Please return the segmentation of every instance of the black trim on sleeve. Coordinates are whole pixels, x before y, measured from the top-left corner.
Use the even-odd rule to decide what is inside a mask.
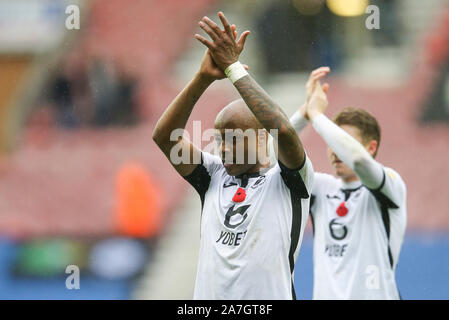
[[[278,162],[280,166],[282,171],[297,171],[301,170],[304,166],[306,162],[307,158],[305,151],[304,152],[304,158],[302,163],[300,164],[298,168],[292,169],[286,167],[279,159]]]
[[[289,261],[292,280],[292,298],[296,301],[296,295],[293,283],[293,274],[295,262],[294,259],[294,255],[298,245],[301,231],[302,221],[302,209],[301,200],[309,198],[309,194],[299,171],[304,167],[307,159],[305,154],[304,156],[304,161],[298,168],[294,169],[287,168],[282,162],[278,161],[281,171],[280,173],[283,181],[290,191],[290,196],[292,208],[292,223],[290,237]]]
[[[290,270],[292,278],[292,299],[296,300],[296,295],[293,284],[293,275],[295,263],[294,259],[294,255],[297,248],[300,236],[302,224],[302,212],[301,197],[299,192],[294,190],[290,188],[290,194],[292,209],[292,223],[290,237],[290,241],[289,258]]]
[[[382,205],[381,206],[382,219],[386,232],[387,236],[388,246],[387,251],[388,249],[388,255],[391,268],[393,268],[394,264],[394,263],[389,242],[390,238],[390,219],[389,215],[388,210],[389,209]]]
[[[315,232],[315,228],[314,217],[312,210],[312,206],[314,205],[316,198],[316,196],[312,194],[311,195],[309,207],[309,214],[311,219],[312,231],[314,237]]]
[[[291,284],[292,296],[292,300],[297,300],[296,295],[296,291],[295,293],[293,278],[292,279]]]
[[[290,232],[290,248],[288,254],[288,259],[290,266],[290,272],[292,279],[291,278],[292,286],[292,299],[296,301],[296,294],[295,289],[293,283],[293,273],[295,266],[295,251],[298,246],[299,238],[301,234],[302,214],[301,197],[299,192],[296,192],[292,189],[290,189],[290,197],[292,205],[292,226]]]
[[[211,177],[206,169],[203,164],[203,153],[201,153],[201,163],[197,165],[193,171],[189,175],[182,177],[187,181],[193,186],[200,196],[202,207],[203,208],[204,203],[205,195],[210,185]]]
[[[299,171],[302,169],[306,161],[306,155],[304,161],[298,169],[290,169],[286,167],[280,161],[278,162],[281,170],[280,174],[285,184],[290,191],[290,195],[292,210],[292,221],[290,237],[289,262],[292,279],[291,280],[292,299],[296,300],[296,294],[294,288],[293,278],[294,266],[295,266],[294,255],[298,246],[300,236],[302,227],[302,209],[301,200],[309,198],[309,195],[303,180]]]
[[[387,196],[381,192],[381,190],[385,184],[386,177],[384,169],[383,172],[383,177],[381,185],[378,188],[374,189],[367,188],[376,199],[379,203],[383,222],[387,237],[388,245],[388,255],[391,268],[393,269],[394,263],[389,242],[390,240],[390,222],[389,209],[398,209],[399,207]]]
[[[306,187],[299,171],[302,169],[306,161],[305,157],[304,163],[297,169],[290,169],[285,166],[282,162],[278,161],[281,171],[281,176],[284,182],[290,190],[294,192],[295,194],[299,194],[300,197],[305,199],[310,198]]]
[[[383,177],[381,185],[378,188],[374,189],[367,188],[379,202],[379,203],[383,204],[388,208],[396,209],[400,207],[394,203],[390,198],[380,191],[385,186],[386,176],[384,169],[383,172]]]
[[[294,191],[290,190],[291,201],[292,207],[292,223],[290,237],[291,241],[290,245],[289,256],[290,267],[291,273],[293,273],[294,267],[294,254],[297,248],[299,240],[301,230],[302,220],[302,212],[301,197],[296,193],[295,195]]]
[[[374,189],[371,189],[367,188],[371,191],[375,191],[373,192],[380,191],[382,189],[385,183],[386,177],[384,169],[382,169],[383,174],[382,181],[379,187],[378,187]]]

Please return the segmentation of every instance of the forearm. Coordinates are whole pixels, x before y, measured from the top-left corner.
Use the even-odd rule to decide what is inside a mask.
[[[199,74],[197,74],[191,81],[178,95],[167,108],[157,123],[153,133],[153,139],[158,145],[171,144],[170,137],[173,130],[178,129],[184,129],[192,111],[196,103],[200,97],[212,82],[211,80],[206,79]]]
[[[277,130],[277,134],[279,155],[284,164],[290,167],[303,163],[304,157],[304,152],[303,147],[297,135],[288,118],[282,110],[262,88],[257,83],[249,74],[234,82],[234,85],[247,105],[258,120],[267,131],[273,130]]]
[[[359,142],[330,120],[323,114],[321,114],[314,117],[312,121],[313,126],[316,131],[325,141],[328,146],[333,150],[340,160],[344,162],[348,166],[358,175],[363,184],[370,188],[376,188],[381,184],[383,176],[383,170],[381,165],[375,161],[365,148]]]

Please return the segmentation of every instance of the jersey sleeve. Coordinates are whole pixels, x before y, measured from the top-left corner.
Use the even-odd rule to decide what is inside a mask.
[[[290,122],[294,128],[297,133],[299,133],[307,126],[308,122],[308,120],[303,116],[299,110],[298,110],[289,118]]]
[[[405,184],[400,176],[397,172],[390,168],[383,167],[383,176],[382,181],[379,187],[375,189],[369,189],[378,201],[389,208],[397,209],[401,206],[405,205],[406,197],[406,189]]]
[[[195,169],[188,175],[183,178],[191,184],[200,196],[202,203],[204,202],[204,198],[210,184],[211,178],[220,168],[222,165],[220,158],[209,153],[201,151],[201,163],[197,165]]]
[[[370,188],[375,188],[380,185],[382,178],[382,166],[374,160],[369,152],[364,148],[362,144],[334,123],[323,114],[320,114],[313,119],[313,126],[317,133],[324,139],[326,143],[344,163],[356,173],[364,185]]]
[[[304,163],[298,168],[294,169],[290,169],[285,166],[282,162],[278,161],[279,166],[281,171],[281,176],[284,182],[290,190],[302,198],[309,198],[310,194],[312,190],[314,175],[312,164],[306,153],[304,160]]]

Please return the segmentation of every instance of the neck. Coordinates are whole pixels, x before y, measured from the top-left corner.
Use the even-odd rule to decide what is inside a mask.
[[[350,176],[343,178],[342,177],[343,182],[348,183],[355,182],[353,181],[358,181],[359,179],[357,175],[352,175],[354,176]]]
[[[354,177],[343,179],[342,177],[342,188],[345,189],[352,189],[357,188],[359,187],[361,183],[357,176],[354,179]]]

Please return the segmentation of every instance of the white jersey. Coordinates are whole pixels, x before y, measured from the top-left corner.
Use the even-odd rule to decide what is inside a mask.
[[[304,165],[299,170],[289,170],[279,162],[264,173],[243,175],[238,177],[228,175],[219,157],[202,151],[202,163],[185,179],[195,187],[201,197],[202,207],[199,258],[194,295],[194,299],[296,299],[293,284],[293,269],[298,255],[309,210],[310,193],[313,180],[313,169],[310,161],[307,157]],[[246,196],[242,202],[235,202],[234,196],[239,188],[243,188]]]
[[[377,190],[369,190],[358,181],[345,185],[341,180],[326,174],[316,173],[311,202],[311,214],[314,231],[314,299],[401,299],[395,281],[395,270],[406,227],[406,190],[405,185],[398,173],[388,168],[383,168],[383,182]]]

